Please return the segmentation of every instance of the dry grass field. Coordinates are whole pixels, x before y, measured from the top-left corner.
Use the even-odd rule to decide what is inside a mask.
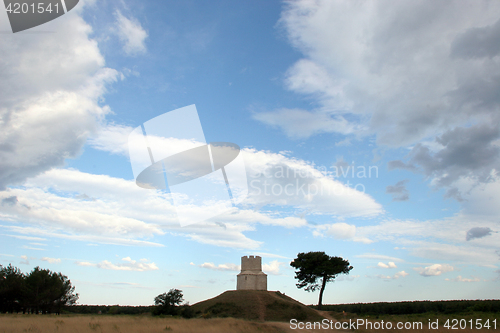
[[[275,333],[298,332],[308,333],[327,332],[368,332],[372,333],[393,332],[412,332],[435,333],[458,331],[462,333],[483,332],[500,332],[497,319],[497,329],[486,329],[478,330],[469,328],[465,329],[451,330],[441,326],[438,330],[428,328],[425,323],[422,329],[367,329],[361,326],[359,330],[311,329],[291,329],[289,322],[263,322],[229,318],[214,318],[206,319],[198,318],[192,319],[170,318],[161,318],[144,315],[129,316],[125,315],[20,315],[0,314],[0,333],[118,333],[158,333],[175,332],[186,333],[190,332],[211,333],[251,333],[255,332],[264,333]],[[382,321],[392,321],[394,328],[397,321],[408,322],[418,321],[425,322],[429,319],[404,316],[391,316],[391,318],[368,319],[373,323]],[[326,313],[321,314],[331,320],[335,320]],[[444,318],[439,316],[440,322]]]
[[[110,316],[100,315],[96,316],[84,315],[10,315],[2,314],[0,318],[0,333],[50,333],[54,332],[61,333],[164,333],[168,332],[177,333],[190,333],[194,332],[213,333],[227,332],[232,333],[251,333],[255,332],[270,333],[278,333],[285,332],[282,328],[269,324],[230,318],[194,319],[159,318],[148,316]]]

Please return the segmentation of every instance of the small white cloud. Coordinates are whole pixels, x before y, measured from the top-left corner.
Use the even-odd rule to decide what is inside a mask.
[[[395,257],[394,257],[383,255],[372,253],[368,253],[364,254],[354,256],[357,258],[371,259],[386,260],[390,260],[393,262],[402,262],[405,260]]]
[[[123,48],[125,52],[129,55],[135,55],[146,52],[145,40],[148,36],[147,32],[143,29],[139,21],[134,18],[129,19],[122,15],[120,11],[117,10],[115,13],[116,17],[117,33],[120,39],[124,44]]]
[[[61,262],[61,259],[55,258],[44,257],[40,259],[43,261],[46,261],[52,264],[59,263]]]
[[[464,282],[477,282],[481,281],[481,279],[477,277],[473,278],[464,278],[460,275],[453,279],[446,278],[445,280],[447,281]]]
[[[266,273],[274,275],[280,275],[280,267],[286,264],[283,262],[278,262],[276,259],[268,264],[263,264],[262,266],[262,270]]]
[[[323,236],[325,235],[333,237],[335,239],[351,239],[355,237],[356,231],[356,226],[341,222],[342,223],[336,223],[327,225],[323,225],[317,226],[313,232],[313,236]]]
[[[77,261],[76,264],[80,266],[91,266],[99,268],[112,270],[133,271],[146,271],[157,270],[159,269],[154,262],[149,263],[147,259],[141,259],[140,261],[132,260],[129,256],[122,259],[123,263],[114,264],[107,260],[104,260],[99,263],[95,264],[88,262],[81,262]]]
[[[401,271],[397,273],[394,276],[395,280],[396,279],[400,277],[406,277],[406,276],[410,274],[405,272],[405,271]]]
[[[202,264],[199,267],[213,270],[224,271],[240,271],[240,266],[235,264],[229,263],[224,264],[220,264],[217,266],[213,263],[206,262]]]
[[[361,276],[359,275],[343,275],[343,274],[341,275],[336,277],[335,280],[336,281],[353,281]]]
[[[401,277],[404,277],[410,274],[403,271],[401,271],[392,276],[388,275],[383,275],[383,274],[375,276],[378,278],[385,280],[397,279]]]
[[[78,261],[74,263],[78,264],[76,265],[87,267],[91,266],[95,266],[95,264],[88,262],[84,262]]]
[[[421,275],[426,277],[431,276],[438,276],[442,274],[443,273],[449,272],[454,270],[454,269],[451,265],[445,264],[436,264],[429,266],[423,268],[421,267],[412,268],[416,271]]]
[[[24,260],[25,261],[21,261],[20,264],[29,265],[29,261],[27,256],[26,255],[22,255],[20,256],[22,260],[23,258]]]
[[[45,249],[41,248],[37,248],[24,245],[22,248],[25,249],[40,251],[45,251]]]
[[[393,262],[389,262],[388,264],[382,263],[384,262],[379,262],[377,266],[381,268],[397,268],[396,264]]]

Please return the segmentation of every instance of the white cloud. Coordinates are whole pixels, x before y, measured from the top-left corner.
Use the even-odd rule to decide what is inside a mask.
[[[442,274],[442,273],[446,273],[454,270],[453,266],[446,264],[435,264],[430,266],[424,267],[418,267],[412,268],[416,271],[421,275],[426,277],[431,276],[438,276]]]
[[[283,206],[292,206],[305,209],[312,213],[329,214],[337,216],[375,216],[383,212],[382,206],[367,194],[362,192],[362,187],[355,188],[345,185],[332,175],[332,170],[316,167],[306,161],[289,157],[286,152],[275,153],[248,148],[244,148],[241,152],[245,161],[249,186],[249,196],[243,204],[261,207],[266,205]],[[89,144],[97,149],[127,156],[129,149],[136,149],[128,146],[128,135],[134,130],[130,127],[111,125],[102,129],[98,135],[89,140]],[[182,151],[196,144],[186,140],[170,140],[168,144],[157,144],[171,150]],[[373,169],[358,167],[355,173],[359,180],[362,185],[365,178],[372,177],[378,172]],[[168,155],[172,152],[164,152]],[[289,222],[293,222],[290,218]]]
[[[257,248],[262,243],[248,238],[242,233],[254,229],[256,223],[289,227],[306,226],[306,221],[297,217],[281,217],[249,210],[236,210],[220,216],[213,221],[181,228],[175,217],[175,212],[167,196],[159,191],[140,189],[134,182],[102,175],[93,175],[67,169],[50,171],[30,180],[24,188],[10,189],[1,195],[10,196],[15,195],[19,201],[17,205],[5,207],[0,215],[5,220],[18,221],[35,226],[2,226],[10,231],[27,235],[37,235],[110,244],[121,244],[145,246],[162,246],[161,244],[150,242],[145,239],[171,231],[202,243],[237,248]],[[78,193],[86,193],[97,200],[90,201],[79,198]]]
[[[338,216],[376,216],[383,212],[382,207],[370,196],[362,192],[362,186],[356,189],[348,186],[333,177],[326,167],[317,167],[305,161],[289,157],[284,153],[275,153],[246,148],[243,151],[249,184],[249,197],[246,203],[261,206],[265,205],[292,206],[306,210],[312,213],[327,214]],[[363,176],[368,177],[369,173],[366,169]],[[358,181],[363,184],[363,178]]]
[[[34,176],[54,167],[63,165],[65,159],[79,155],[87,137],[97,130],[101,121],[111,111],[100,102],[108,84],[115,81],[118,73],[114,70],[104,67],[105,61],[98,48],[97,42],[89,38],[92,29],[80,16],[74,14],[66,16],[63,20],[51,21],[50,26],[57,34],[28,34],[22,38],[16,35],[5,35],[0,46],[0,102],[0,190],[9,185],[22,183],[26,178]]]
[[[201,263],[200,267],[212,270],[223,271],[240,271],[240,266],[235,264],[229,263],[224,264],[220,264],[216,266],[214,263],[206,262],[202,264]]]
[[[356,226],[341,222],[342,223],[337,223],[321,225],[317,226],[313,228],[313,235],[318,236],[322,236],[326,235],[334,238],[335,239],[341,239],[345,240],[354,238],[356,233]]]
[[[397,273],[394,276],[395,280],[396,279],[400,277],[406,277],[406,276],[410,274],[405,272],[405,271],[401,271]]]
[[[361,276],[359,275],[350,275],[340,274],[342,275],[338,275],[335,279],[335,281],[339,282],[340,281],[353,281]]]
[[[159,269],[154,262],[150,262],[146,259],[142,259],[139,261],[133,260],[129,257],[124,257],[126,258],[122,258],[122,262],[114,264],[107,260],[104,260],[98,263],[92,263],[83,261],[77,261],[76,264],[80,266],[89,267],[95,267],[103,269],[111,270],[126,271],[146,271],[157,270]]]
[[[405,277],[410,274],[403,271],[399,271],[401,272],[398,272],[392,276],[388,275],[385,275],[381,274],[376,276],[377,278],[385,280],[398,279],[401,277]]]
[[[76,263],[77,265],[87,267],[93,266],[96,265],[89,262],[87,262],[77,261]]]
[[[13,235],[5,235],[11,237],[18,239],[27,240],[40,241],[44,241],[48,240],[46,238],[36,237],[27,236]]]
[[[451,279],[447,278],[444,280],[448,281],[463,282],[477,282],[481,281],[481,279],[477,277],[471,278],[464,278],[460,275],[455,278]]]
[[[349,128],[359,127],[358,134],[376,133],[379,142],[394,146],[410,144],[448,128],[469,122],[470,117],[484,120],[494,113],[500,99],[492,91],[498,91],[499,83],[496,78],[499,73],[498,40],[500,4],[490,2],[483,6],[471,1],[468,6],[462,3],[448,4],[437,2],[430,4],[424,1],[400,1],[389,8],[382,3],[319,0],[287,2],[281,17],[280,23],[287,33],[291,43],[305,56],[289,69],[285,82],[290,90],[309,96],[317,103],[317,107],[304,122],[308,124],[321,117],[337,117],[343,114],[350,114]],[[276,117],[272,120],[282,126],[288,135],[305,135],[299,123],[287,127],[286,115],[280,118]],[[319,133],[327,131],[321,123],[316,123],[316,128],[308,128],[307,133]],[[330,131],[342,133],[342,129],[331,126]],[[486,40],[478,36],[489,36]]]
[[[408,252],[413,256],[439,261],[452,261],[459,263],[486,266],[494,265],[498,259],[496,251],[500,250],[498,245],[500,237],[499,233],[493,233],[487,237],[482,238],[480,242],[472,241],[466,241],[466,234],[471,228],[479,226],[492,229],[498,229],[498,223],[495,215],[476,215],[464,214],[465,210],[454,216],[439,220],[420,221],[416,220],[395,220],[383,221],[376,225],[356,227],[356,237],[365,237],[377,241],[388,241],[403,245]]]
[[[404,260],[399,258],[383,255],[372,253],[365,253],[367,254],[355,255],[356,258],[372,259],[379,260],[390,260],[393,262],[403,262]]]
[[[130,19],[122,15],[120,11],[117,10],[115,13],[116,19],[116,25],[117,33],[120,39],[124,44],[123,48],[125,52],[129,55],[135,55],[146,52],[145,40],[148,36],[148,34],[143,28],[138,20],[132,17]]]
[[[280,268],[281,266],[285,266],[287,264],[284,262],[279,262],[278,260],[274,260],[267,264],[263,264],[262,267],[262,271],[267,274],[278,275],[280,275]]]
[[[40,259],[43,261],[46,261],[52,264],[56,264],[61,262],[61,259],[57,258],[44,257]]]
[[[393,262],[389,262],[388,264],[382,263],[384,262],[379,262],[377,265],[377,267],[382,268],[397,268],[396,264]]]

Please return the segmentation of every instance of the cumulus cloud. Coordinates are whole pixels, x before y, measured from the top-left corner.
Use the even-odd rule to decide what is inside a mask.
[[[403,180],[396,183],[396,184],[392,186],[392,185],[386,187],[386,193],[391,194],[393,198],[392,200],[395,201],[408,201],[409,199],[409,192],[406,188],[405,184],[410,180]]]
[[[339,175],[335,174],[336,168],[329,169],[317,167],[306,161],[291,157],[285,152],[275,153],[268,151],[260,151],[255,149],[245,148],[240,152],[244,159],[246,167],[249,191],[248,199],[243,204],[261,207],[268,205],[279,206],[291,206],[307,210],[312,213],[329,214],[337,216],[376,216],[383,212],[382,206],[370,196],[363,192],[363,188],[355,188],[344,184],[337,179]],[[89,142],[94,148],[116,154],[128,156],[128,149],[134,149],[127,146],[129,134],[134,130],[129,127],[111,125],[102,129],[97,136],[91,138]],[[357,166],[355,170],[355,177],[360,178],[374,177],[379,171],[362,166]],[[183,140],[165,146],[176,150],[194,143]],[[351,174],[354,169],[342,170]]]
[[[467,231],[466,237],[466,241],[469,241],[476,238],[482,238],[491,234],[496,231],[491,230],[489,227],[474,227]]]
[[[389,9],[381,3],[317,0],[289,2],[285,5],[279,25],[287,35],[291,44],[303,54],[303,58],[290,67],[286,74],[285,83],[287,88],[312,100],[311,110],[279,109],[254,114],[254,118],[264,123],[281,129],[290,137],[303,138],[327,132],[358,136],[375,135],[379,144],[391,147],[409,146],[411,150],[406,160],[389,161],[389,169],[399,168],[422,173],[437,187],[445,187],[447,196],[465,202],[464,194],[472,188],[462,189],[455,183],[465,178],[474,181],[472,185],[490,182],[500,169],[500,121],[497,110],[500,106],[500,64],[498,36],[500,32],[500,3],[489,2],[483,6],[471,1],[446,5],[442,2],[402,1]],[[407,200],[408,194],[404,192],[394,194],[394,200]],[[403,190],[399,185],[387,191]]]
[[[240,271],[240,266],[235,264],[230,263],[215,265],[214,263],[208,262],[206,262],[202,264],[201,263],[200,267],[212,270],[223,271]]]
[[[132,181],[101,175],[94,175],[67,169],[65,170],[53,170],[32,179],[22,188],[10,189],[0,195],[0,201],[2,196],[9,197],[14,192],[22,205],[4,207],[0,215],[4,220],[19,221],[32,226],[0,226],[14,232],[26,235],[38,235],[84,241],[89,241],[110,244],[122,244],[142,246],[164,246],[146,239],[164,234],[166,230],[175,231],[184,236],[202,243],[240,248],[256,248],[261,244],[244,236],[243,232],[254,229],[253,224],[257,223],[293,226],[306,225],[305,221],[295,217],[276,218],[251,210],[230,211],[226,215],[218,216],[216,221],[226,224],[224,229],[213,222],[181,228],[176,218],[175,211],[168,196],[160,191],[141,189]],[[77,198],[73,193],[86,193],[97,200],[91,201]],[[28,210],[22,204],[29,204],[32,208]]]
[[[494,180],[491,176],[492,170],[500,170],[500,148],[497,143],[500,133],[498,122],[482,124],[467,127],[458,127],[447,131],[436,139],[436,145],[432,148],[421,143],[416,144],[409,153],[407,163],[400,161],[392,161],[389,165],[391,169],[398,168],[421,171],[426,177],[431,178],[436,186],[449,187],[448,196],[457,198],[458,190],[454,183],[461,178],[469,177],[479,182],[488,182]]]
[[[129,257],[124,257],[126,258],[122,258],[122,262],[114,264],[107,260],[104,260],[98,263],[92,263],[83,261],[77,261],[76,264],[80,266],[89,267],[93,267],[110,270],[129,271],[146,271],[157,270],[159,269],[155,263],[151,262],[147,259],[140,259],[139,261],[133,260]]]
[[[19,257],[22,257],[20,258],[24,260],[19,262],[21,263],[20,264],[28,265],[30,264],[27,256],[26,255],[22,255]]]
[[[262,271],[267,274],[278,275],[280,275],[280,267],[282,266],[286,266],[286,263],[284,262],[279,262],[278,260],[274,260],[267,264],[263,264],[262,267]]]
[[[464,59],[481,58],[492,58],[500,53],[500,45],[499,41],[500,35],[500,20],[494,24],[481,27],[477,27],[471,28],[456,37],[451,46],[450,56]]]
[[[321,225],[314,227],[313,235],[318,236],[328,236],[332,237],[336,239],[351,239],[355,237],[356,231],[356,226],[341,222],[342,223],[337,223]]]
[[[423,1],[402,1],[388,9],[382,4],[355,3],[348,1],[323,1],[298,1],[287,3],[280,19],[280,25],[287,34],[290,41],[305,56],[288,70],[285,82],[289,89],[313,99],[318,107],[309,114],[311,119],[317,118],[318,111],[327,117],[349,115],[349,128],[358,128],[358,133],[375,133],[380,143],[397,146],[409,144],[461,124],[465,124],[470,117],[480,118],[484,115],[493,115],[500,99],[492,91],[498,91],[499,83],[496,78],[499,74],[497,53],[498,43],[495,38],[498,32],[500,4],[490,2],[486,6],[454,4],[443,10],[444,2],[435,2],[431,5]],[[468,92],[468,106],[460,96],[461,91]],[[325,131],[321,124],[316,125],[316,134]],[[299,135],[302,130],[298,123],[295,130]],[[290,135],[294,129],[284,126]],[[331,131],[343,133],[337,128],[331,127]],[[480,88],[466,90],[474,87],[481,83]],[[283,114],[282,123],[286,122]],[[309,128],[308,133],[315,132]]]
[[[80,261],[76,261],[75,263],[80,266],[88,267],[92,266],[96,265],[89,262]]]
[[[105,66],[105,61],[98,48],[97,42],[89,37],[92,32],[91,27],[75,12],[64,19],[51,21],[50,26],[57,34],[28,34],[21,38],[16,35],[4,35],[0,48],[0,191],[9,185],[22,183],[26,179],[63,164],[65,159],[78,156],[88,136],[96,131],[106,114],[110,112],[109,108],[100,102],[107,86],[116,80],[118,72]]]
[[[122,14],[118,9],[115,13],[116,19],[116,31],[120,39],[124,44],[123,48],[126,53],[131,56],[146,52],[145,40],[148,36],[148,33],[144,29],[141,24],[137,19],[133,18],[128,18],[122,15]]]
[[[397,273],[394,276],[395,280],[396,279],[400,277],[404,277],[410,274],[408,273],[405,272],[405,271],[401,271]]]
[[[379,262],[377,265],[377,267],[382,268],[397,268],[396,264],[393,262],[388,262],[388,264],[382,263],[384,262]]]
[[[416,271],[421,275],[426,277],[433,276],[438,276],[442,274],[443,273],[449,272],[454,270],[453,266],[446,264],[435,264],[430,266],[424,267],[420,267],[412,268]]]
[[[51,264],[56,264],[61,262],[61,259],[57,258],[44,257],[40,259],[43,261],[45,261],[50,263]]]

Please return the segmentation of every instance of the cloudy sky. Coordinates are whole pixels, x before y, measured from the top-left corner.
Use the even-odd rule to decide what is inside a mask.
[[[269,290],[279,290],[307,304],[316,303],[318,294],[297,290],[290,262],[300,252],[321,251],[348,259],[355,269],[326,287],[323,303],[500,298],[500,174],[500,2],[492,1],[216,1],[81,1],[72,11],[48,23],[13,35],[5,9],[0,10],[0,265],[11,263],[27,273],[37,266],[69,275],[83,304],[151,305],[155,296],[172,288],[182,289],[186,300],[193,303],[235,288],[241,255],[262,255]],[[137,187],[129,155],[128,138],[133,130],[154,117],[192,104],[196,105],[206,142],[231,142],[240,145],[249,187],[247,198],[223,214],[201,222],[180,227],[170,192]]]

